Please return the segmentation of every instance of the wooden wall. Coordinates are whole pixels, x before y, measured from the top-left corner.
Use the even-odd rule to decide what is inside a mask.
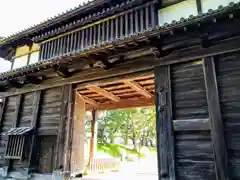
[[[0,144],[0,168],[4,167],[8,176],[15,177],[19,176],[26,177],[28,173],[32,172],[43,173],[52,173],[53,171],[64,167],[64,158],[69,161],[68,156],[66,159],[64,156],[68,150],[65,147],[66,136],[67,132],[66,125],[72,119],[68,117],[69,113],[67,112],[72,108],[68,108],[72,103],[69,102],[72,89],[70,85],[33,92],[16,96],[12,96],[2,99],[4,100],[0,108],[0,121],[1,125]],[[23,160],[3,160],[8,138],[6,134],[11,127],[30,127],[34,129],[30,134],[25,146]],[[16,174],[15,172],[19,172],[21,174]]]
[[[231,178],[232,179],[240,179],[240,143],[240,102],[240,62],[239,60],[240,56],[240,52],[231,54],[223,55],[216,58],[217,81],[218,85],[219,92],[219,96],[221,107],[221,112],[224,124],[224,128],[226,144],[227,151],[228,157],[228,162]],[[223,134],[220,138],[224,138]]]
[[[156,98],[157,120],[157,136],[159,143],[158,147],[159,169],[160,179],[197,180],[211,180],[215,179],[219,180],[236,179],[240,179],[240,148],[239,143],[240,133],[240,126],[239,122],[240,116],[240,108],[239,104],[240,98],[240,88],[239,84],[240,76],[240,65],[239,60],[240,56],[240,52],[236,52],[202,59],[183,63],[164,66],[156,68]]]

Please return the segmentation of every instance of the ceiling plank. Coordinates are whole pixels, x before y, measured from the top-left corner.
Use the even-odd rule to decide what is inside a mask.
[[[95,106],[97,105],[97,102],[94,100],[82,95],[79,93],[77,93],[79,97],[80,96],[85,102],[85,103]]]
[[[138,92],[140,94],[147,98],[151,98],[152,96],[152,94],[145,89],[140,85],[134,81],[125,81],[124,83],[130,87],[134,90]]]
[[[103,96],[116,102],[119,102],[120,100],[121,99],[110,92],[106,91],[106,90],[101,88],[97,86],[94,86],[92,87],[87,88],[92,92],[98,93],[98,94]]]

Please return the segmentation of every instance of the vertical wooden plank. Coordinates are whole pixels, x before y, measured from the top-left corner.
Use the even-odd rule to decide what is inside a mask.
[[[109,32],[110,27],[109,22],[110,20],[107,20],[106,25],[106,40],[108,43],[109,39],[109,35],[110,37]]]
[[[62,87],[61,98],[61,102],[60,113],[61,111],[60,117],[60,121],[58,131],[57,139],[56,148],[55,165],[55,169],[60,169],[63,165],[64,146],[65,136],[65,126],[67,118],[68,103],[68,99],[69,87],[70,86],[66,85]]]
[[[115,29],[115,36],[117,40],[119,36],[119,17],[116,17],[115,22],[115,27],[116,31]]]
[[[100,44],[101,42],[101,25],[99,24],[97,25],[98,29],[98,37],[97,44]]]
[[[107,23],[103,22],[99,25],[101,25],[102,33],[101,37],[102,35],[102,42],[104,42],[106,38],[105,35],[106,26],[104,25]]]
[[[156,123],[157,139],[158,159],[159,179],[164,180],[170,180],[168,179],[174,180],[176,179],[175,174],[175,162],[174,141],[173,122],[172,113],[171,90],[171,85],[170,66],[166,66],[162,67],[156,68],[155,73],[155,77],[156,99]]]
[[[114,39],[114,19],[111,19],[110,22],[111,28],[110,28],[111,30],[110,35],[111,33],[110,38],[112,42]]]
[[[138,11],[140,10],[136,9],[135,12],[135,32],[139,32],[139,20],[138,22],[139,18],[139,12]]]
[[[82,97],[77,94],[79,93],[75,93],[75,102],[74,112],[75,110],[74,117],[72,130],[72,134],[71,159],[71,175],[73,176],[78,175],[82,175],[84,170],[84,142],[85,122],[85,102],[82,98]]]
[[[73,141],[74,117],[75,98],[75,91],[72,86],[73,85],[69,85],[68,102],[67,116],[66,131],[66,136],[64,150],[64,172],[67,172],[64,175],[65,178],[70,177],[71,167],[72,149]],[[82,152],[82,149],[81,150]]]
[[[134,12],[132,10],[130,13],[130,33],[133,34],[134,32],[134,23],[133,16]],[[136,19],[135,20],[136,22]]]
[[[147,5],[145,10],[146,10],[145,24],[147,30],[149,27],[149,5]]]
[[[40,142],[36,140],[36,135],[38,126],[40,109],[42,102],[43,91],[36,91],[34,96],[33,105],[33,110],[31,126],[33,129],[33,133],[31,138],[31,142],[29,155],[28,164],[28,174],[34,171],[34,168],[37,166],[38,158],[37,154],[40,150]]]
[[[125,28],[125,32],[124,36],[128,36],[128,13],[126,13],[124,17],[125,17],[125,21],[124,24]]]
[[[2,98],[2,101],[0,105],[0,126],[2,129],[4,119],[4,115],[6,107],[7,102],[7,98]]]
[[[85,31],[86,31],[85,34],[85,47],[86,49],[89,45],[89,28],[86,28]]]
[[[144,9],[146,8],[141,8],[140,11],[140,28],[141,26],[140,31],[142,31],[144,30]]]
[[[120,15],[120,38],[123,37],[123,16],[124,18],[123,14],[121,17]]]
[[[92,46],[93,45],[92,41],[93,37],[93,28],[92,25],[89,29],[89,37],[90,35],[89,40],[89,46]]]
[[[211,135],[215,160],[215,165],[216,175],[218,180],[227,180],[229,179],[228,168],[228,164],[226,148],[224,136],[224,130],[222,118],[221,113],[219,97],[218,88],[216,77],[216,73],[215,66],[214,57],[208,57],[204,59],[203,67],[204,71],[205,83],[207,95],[208,106],[209,112],[209,116],[211,128]]]

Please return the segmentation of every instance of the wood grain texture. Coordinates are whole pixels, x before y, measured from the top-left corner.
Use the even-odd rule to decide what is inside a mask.
[[[182,180],[190,180],[194,179],[199,180],[210,180],[215,179],[214,158],[212,150],[212,144],[210,134],[210,126],[208,118],[208,111],[206,93],[204,79],[204,75],[202,65],[202,61],[196,61],[180,64],[172,65],[171,70],[172,81],[173,113],[174,117],[175,137],[176,173],[177,179]]]
[[[209,57],[204,59],[203,67],[204,71],[205,80],[207,96],[209,113],[209,117],[211,126],[211,135],[215,160],[215,164],[216,174],[218,180],[227,180],[229,179],[228,168],[228,162],[225,142],[225,138],[223,137],[224,133],[223,123],[221,114],[219,98],[218,87],[216,77],[215,62],[213,57]]]
[[[212,180],[216,179],[215,175],[214,160],[212,149],[212,144],[211,140],[210,133],[209,131],[185,131],[183,132],[175,133],[176,149],[176,170],[177,178],[180,180]]]
[[[172,87],[173,109],[173,116],[175,120],[182,119],[197,119],[208,118],[208,110],[206,94],[204,79],[204,75],[202,65],[202,61],[194,61],[194,62],[172,65],[171,71],[172,81]]]
[[[37,131],[39,123],[39,119],[40,110],[42,102],[42,98],[43,92],[41,91],[36,91],[34,94],[33,106],[31,126],[33,129],[33,133],[30,142],[31,143],[29,151],[28,160],[28,174],[32,172],[37,170],[39,159],[38,155],[40,152],[40,143],[37,138]]]
[[[157,139],[158,159],[159,179],[165,180],[169,179],[173,180],[176,179],[175,172],[175,160],[174,141],[173,126],[172,111],[171,88],[170,66],[164,66],[166,67],[162,67],[156,68],[155,72],[156,104],[156,123]]]
[[[186,131],[203,130],[210,130],[210,124],[209,119],[191,119],[187,120],[174,120],[173,123],[174,127],[174,131]]]
[[[38,132],[43,135],[45,134],[52,135],[57,135],[59,125],[60,121],[60,117],[61,97],[61,88],[53,88],[45,91],[43,93],[41,110],[40,111],[40,119]]]
[[[240,117],[240,108],[239,104],[240,100],[240,63],[239,59],[240,57],[240,53],[238,52],[219,56],[216,60],[217,82],[218,86],[220,103],[221,107],[221,111],[224,124],[224,132],[225,136],[228,159],[229,170],[230,178],[234,180],[240,179],[240,175],[239,171],[240,167],[240,125],[239,121]]]
[[[65,86],[63,86],[61,92],[61,98],[60,115],[60,119],[58,127],[58,132],[57,137],[56,148],[55,163],[55,167],[54,167],[56,170],[63,166],[64,147],[65,136],[66,130],[66,125],[68,108],[68,104],[69,86],[67,85]]]

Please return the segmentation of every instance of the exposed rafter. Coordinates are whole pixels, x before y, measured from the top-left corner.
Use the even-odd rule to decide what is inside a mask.
[[[25,83],[36,84],[40,84],[42,80],[42,77],[28,76],[26,76],[25,79]]]
[[[96,106],[97,104],[97,102],[96,101],[89,98],[80,94],[81,93],[77,93],[80,97],[81,95],[81,97],[85,102],[86,103],[90,104],[91,105]]]
[[[94,92],[107,98],[112,100],[116,102],[119,102],[120,100],[120,98],[116,96],[112,93],[105,90],[106,89],[101,89],[100,87],[95,86],[87,88],[92,92]]]
[[[69,72],[68,68],[61,65],[56,65],[54,68],[55,72],[60,76],[64,78],[67,78],[71,76],[72,74],[73,73]]]
[[[24,85],[24,82],[21,82],[16,79],[10,79],[12,80],[8,80],[8,83],[11,87],[20,88]]]
[[[151,98],[152,96],[152,94],[145,89],[139,84],[134,81],[125,81],[123,82],[134,90],[138,92],[140,94],[147,98]]]

